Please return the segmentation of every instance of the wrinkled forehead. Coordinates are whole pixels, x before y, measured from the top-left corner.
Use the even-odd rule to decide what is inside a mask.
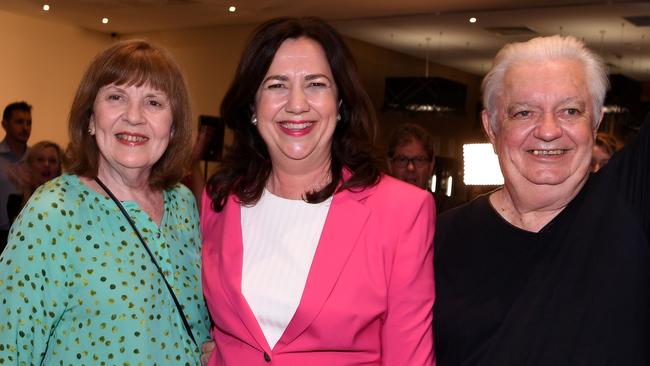
[[[514,62],[505,71],[500,91],[497,97],[497,102],[501,108],[506,108],[511,104],[539,104],[558,103],[569,100],[578,101],[585,103],[590,103],[591,99],[584,65],[577,60],[567,59],[560,59],[556,60],[533,60]]]

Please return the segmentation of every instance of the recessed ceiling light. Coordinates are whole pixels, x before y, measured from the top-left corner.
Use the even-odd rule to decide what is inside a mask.
[[[101,19],[103,20],[101,20],[103,24],[107,24],[109,23],[109,19],[105,17],[103,18]]]
[[[48,11],[50,10],[50,6],[48,4],[44,4],[42,8],[44,11]]]
[[[475,23],[477,22],[477,18],[473,17],[472,16],[469,20],[470,23]]]
[[[232,13],[236,12],[236,7],[234,6],[230,6],[228,9],[229,12]]]

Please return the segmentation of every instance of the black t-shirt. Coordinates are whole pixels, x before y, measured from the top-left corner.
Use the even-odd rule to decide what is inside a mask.
[[[637,141],[615,155],[603,169],[590,176],[582,190],[562,212],[537,233],[522,230],[508,223],[492,208],[487,196],[480,197],[467,205],[449,211],[438,218],[435,245],[436,301],[434,312],[438,366],[468,365],[649,365],[650,347],[650,123],[647,119]]]

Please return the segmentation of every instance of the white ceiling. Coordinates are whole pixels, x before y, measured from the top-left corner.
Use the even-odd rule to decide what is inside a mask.
[[[348,36],[420,57],[424,60],[428,56],[430,60],[482,76],[490,65],[492,57],[501,46],[508,42],[528,39],[532,35],[505,36],[486,29],[493,27],[525,27],[540,35],[571,34],[583,39],[604,57],[613,73],[621,73],[638,80],[650,80],[650,26],[636,26],[623,18],[631,16],[646,16],[650,24],[650,1],[518,0],[247,0],[48,0],[1,0],[0,10],[49,19],[105,32],[128,33],[227,24],[244,24],[257,23],[276,16],[316,15],[326,19]],[[235,14],[228,13],[227,8],[230,4],[238,7]],[[47,13],[42,10],[43,3],[51,4],[51,10]],[[102,17],[108,17],[111,21],[105,25],[100,22]],[[467,20],[473,16],[479,20],[471,25]]]

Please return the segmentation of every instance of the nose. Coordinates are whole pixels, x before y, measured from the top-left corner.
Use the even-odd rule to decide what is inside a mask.
[[[125,118],[129,123],[134,124],[138,124],[143,123],[143,108],[142,104],[136,101],[129,101],[127,107],[125,114]]]
[[[406,168],[411,171],[416,170],[415,164],[413,160],[408,160]]]
[[[285,107],[286,111],[292,113],[296,114],[300,114],[309,110],[309,103],[305,92],[302,87],[293,86],[290,90],[287,103]]]
[[[540,139],[546,141],[550,141],[554,140],[558,138],[562,135],[563,131],[557,116],[552,113],[544,113],[537,126],[535,130],[535,136]]]

